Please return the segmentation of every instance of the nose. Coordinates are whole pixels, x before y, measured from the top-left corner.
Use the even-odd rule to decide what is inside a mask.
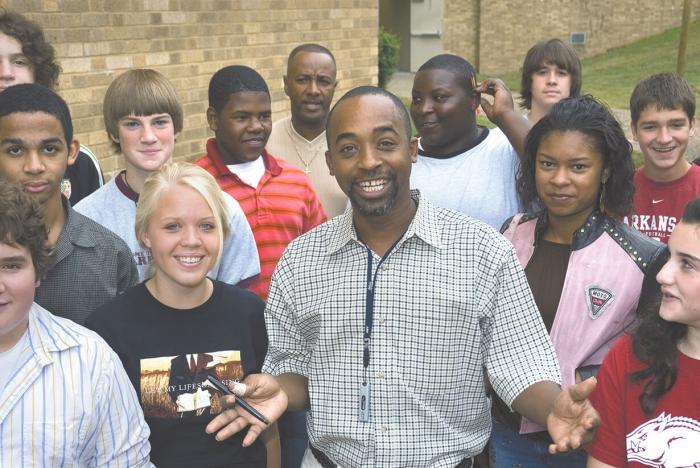
[[[569,174],[566,168],[560,167],[555,169],[550,180],[551,180],[551,183],[557,186],[562,186],[568,184],[570,180],[569,178]]]
[[[661,125],[658,132],[657,137],[657,141],[661,143],[667,143],[671,142],[672,138],[669,129],[666,125]]]
[[[262,122],[260,117],[252,117],[249,121],[248,127],[248,131],[252,133],[258,133],[263,131],[264,129]]]
[[[314,78],[309,80],[309,84],[307,87],[307,93],[311,95],[318,95],[320,92],[317,82]]]
[[[156,135],[151,125],[147,124],[142,126],[141,138],[141,142],[146,143],[153,143],[158,140],[157,139]]]
[[[5,59],[0,60],[0,79],[6,80],[10,80],[14,78],[14,69],[13,67],[7,58],[3,58]]]
[[[382,163],[376,152],[373,148],[369,147],[360,148],[359,163],[360,168],[366,171],[372,171],[378,168]]]
[[[181,244],[185,246],[197,246],[201,244],[201,239],[198,230],[196,226],[185,226],[182,231]]]
[[[43,160],[36,151],[29,151],[26,157],[24,167],[24,172],[32,174],[37,174],[41,173],[45,170],[45,166]]]
[[[547,77],[547,82],[550,83],[556,83],[557,79],[557,74],[556,70],[549,70]]]
[[[656,276],[657,282],[661,285],[670,285],[673,281],[673,268],[671,259],[669,259],[664,265],[661,269]]]

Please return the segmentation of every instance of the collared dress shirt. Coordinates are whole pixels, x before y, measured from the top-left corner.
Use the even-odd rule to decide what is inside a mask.
[[[50,312],[58,316],[68,318],[82,325],[91,312],[131,286],[138,284],[139,276],[130,250],[125,242],[110,230],[72,209],[64,197],[63,202],[66,218],[65,224],[54,247],[54,263],[36,291],[35,301]]]
[[[16,368],[4,389],[0,389],[0,467],[150,467],[149,457],[150,447],[148,439],[150,432],[146,424],[134,390],[117,356],[98,335],[68,320],[54,316],[35,302],[29,313],[28,338],[20,352]]]
[[[557,360],[512,246],[501,235],[483,223],[453,211],[434,207],[429,200],[412,191],[418,209],[407,231],[377,269],[380,258],[373,252],[374,298],[374,315],[369,368],[363,372],[363,333],[368,265],[368,249],[358,238],[353,226],[351,209],[290,243],[275,272],[265,313],[270,345],[263,370],[273,374],[296,373],[309,378],[310,413],[307,424],[311,443],[343,467],[453,467],[463,459],[478,454],[487,441],[491,428],[488,396],[484,385],[484,368],[494,389],[509,406],[524,389],[540,380],[560,381]],[[365,377],[371,386],[369,422],[358,422],[359,388]]]

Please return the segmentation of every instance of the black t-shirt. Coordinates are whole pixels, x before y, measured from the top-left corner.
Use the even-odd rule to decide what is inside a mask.
[[[263,315],[264,304],[254,293],[214,280],[213,294],[205,303],[193,309],[174,309],[160,303],[150,293],[142,282],[98,309],[88,318],[86,325],[101,335],[119,356],[137,393],[151,431],[151,459],[157,467],[193,467],[266,466],[265,445],[259,440],[248,449],[241,446],[245,430],[223,442],[217,442],[213,436],[205,433],[205,427],[220,411],[219,392],[201,387],[209,373],[226,383],[260,371],[267,349],[267,339]]]

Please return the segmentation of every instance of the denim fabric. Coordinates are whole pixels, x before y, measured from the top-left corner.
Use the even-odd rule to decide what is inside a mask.
[[[287,411],[277,420],[280,438],[281,450],[281,468],[300,468],[308,443],[308,436],[306,430],[306,411]]]
[[[501,424],[494,422],[490,443],[489,455],[491,468],[540,468],[544,467],[559,468],[586,468],[587,453],[581,450],[566,454],[560,454],[552,455],[548,453],[548,445],[544,442],[522,436],[515,431]]]

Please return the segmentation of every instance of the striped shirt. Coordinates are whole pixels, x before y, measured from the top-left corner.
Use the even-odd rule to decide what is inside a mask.
[[[27,338],[19,354],[16,369],[0,394],[0,467],[150,467],[148,438],[150,433],[132,386],[117,356],[98,335],[67,319],[56,317],[35,303],[29,313]]]
[[[256,189],[247,185],[236,175],[231,172],[221,158],[213,138],[207,142],[207,154],[195,162],[214,176],[222,190],[234,197],[239,203],[245,214],[255,237],[260,263],[260,278],[249,288],[266,302],[269,289],[271,276],[281,256],[289,242],[326,220],[326,214],[307,177],[302,170],[291,164],[277,159],[264,150],[262,157],[265,164],[265,172]]]

